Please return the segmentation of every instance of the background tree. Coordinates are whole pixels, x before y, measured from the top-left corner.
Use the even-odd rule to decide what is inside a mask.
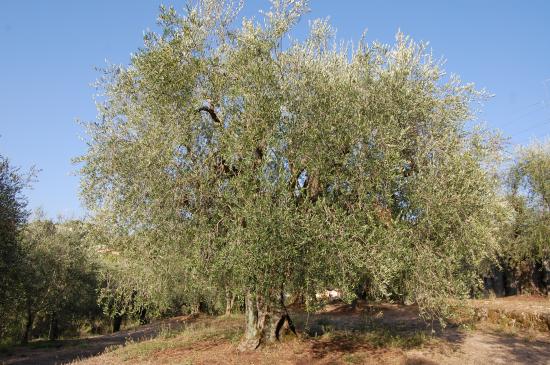
[[[22,233],[22,247],[25,254],[23,259],[22,280],[25,320],[23,339],[24,343],[34,336],[41,336],[46,335],[51,340],[57,339],[62,333],[69,334],[75,334],[88,319],[92,319],[99,314],[99,308],[97,304],[97,265],[95,261],[93,250],[88,246],[87,235],[89,230],[85,224],[79,221],[69,221],[56,223],[39,216],[35,220],[27,225]]]
[[[21,289],[20,280],[21,259],[23,255],[18,237],[20,231],[27,219],[26,200],[22,192],[28,182],[28,178],[21,174],[19,170],[11,166],[7,158],[0,155],[0,294],[0,311],[3,319],[0,323],[0,338],[5,339],[13,336],[13,324],[21,301],[20,294]]]
[[[245,295],[246,327],[242,350],[278,339],[282,325],[290,321],[284,298],[300,294],[312,305],[317,291],[331,286],[341,288],[349,300],[360,278],[368,277],[370,295],[412,300],[439,317],[446,297],[466,297],[479,281],[480,268],[496,249],[495,233],[500,210],[496,190],[497,180],[492,165],[500,147],[497,139],[477,128],[465,128],[465,123],[474,118],[470,105],[484,97],[469,84],[462,84],[457,77],[445,78],[440,62],[434,61],[424,46],[398,33],[394,46],[361,41],[356,45],[335,42],[335,32],[325,20],[313,21],[309,37],[303,43],[293,39],[284,49],[281,43],[308,8],[305,0],[277,0],[264,15],[264,23],[244,18],[239,28],[234,26],[239,7],[230,2],[205,0],[189,6],[184,16],[163,7],[159,18],[162,34],[147,33],[144,47],[132,56],[130,66],[109,68],[100,83],[104,102],[99,105],[99,121],[88,124],[89,148],[82,158],[82,193],[97,221],[131,238],[117,244],[122,256],[150,267],[143,280],[160,285],[174,273],[184,280],[186,292],[200,300],[206,293],[232,291]]]
[[[550,292],[550,140],[539,142],[534,142],[529,146],[518,149],[515,160],[507,173],[506,185],[508,202],[512,209],[512,213],[504,227],[504,231],[502,236],[503,248],[501,260],[508,277],[508,285],[515,285],[514,291],[540,291],[547,294]]]
[[[137,319],[143,323],[154,317],[180,315],[198,311],[200,306],[211,313],[218,313],[219,304],[215,303],[217,299],[207,285],[201,286],[196,277],[190,280],[190,274],[182,263],[183,258],[177,250],[171,255],[159,255],[159,251],[146,252],[141,249],[142,239],[148,237],[140,231],[130,234],[125,234],[116,228],[96,225],[94,229],[94,234],[100,265],[99,273],[101,282],[99,300],[105,314],[113,320],[113,330],[118,330],[124,319]],[[192,290],[198,286],[202,289]]]

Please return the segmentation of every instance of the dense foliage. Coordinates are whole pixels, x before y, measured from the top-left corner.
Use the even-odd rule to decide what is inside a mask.
[[[20,286],[18,269],[21,264],[22,251],[19,244],[18,235],[27,218],[26,201],[22,194],[22,191],[26,184],[27,180],[17,169],[13,168],[5,157],[0,155],[0,294],[0,313],[4,319],[0,323],[0,338],[5,336],[9,329],[9,324],[13,322],[14,309],[18,304],[18,294],[21,288]]]
[[[548,295],[550,288],[550,140],[543,142],[535,142],[529,146],[519,149],[511,167],[507,172],[505,183],[508,204],[511,208],[511,215],[503,226],[501,260],[502,264],[508,271],[509,280],[514,287],[514,292],[529,291],[533,292],[540,291]]]
[[[40,216],[21,227],[16,239],[18,256],[17,261],[10,263],[9,269],[17,273],[12,281],[9,290],[11,301],[8,306],[2,308],[3,319],[2,342],[26,341],[38,337],[57,339],[60,335],[73,336],[88,331],[94,332],[94,327],[102,323],[102,313],[98,304],[97,291],[99,287],[97,256],[90,244],[87,225],[79,221],[70,221],[55,223]]]
[[[308,7],[305,0],[276,0],[262,23],[246,18],[235,28],[237,7],[224,1],[204,0],[189,8],[183,17],[171,9],[163,9],[160,16],[161,34],[147,33],[144,47],[134,54],[129,67],[113,67],[104,74],[98,122],[88,124],[89,148],[82,158],[82,194],[99,223],[125,238],[111,243],[130,260],[139,264],[143,295],[164,300],[164,286],[179,281],[188,301],[204,301],[228,290],[246,296],[248,329],[246,334],[251,341],[271,339],[270,326],[284,315],[284,297],[299,295],[309,304],[318,290],[338,286],[350,300],[357,284],[366,277],[370,295],[418,302],[426,309],[438,308],[445,296],[464,297],[478,284],[481,265],[496,249],[495,232],[501,208],[496,192],[497,179],[491,167],[498,151],[498,141],[477,128],[466,128],[465,123],[474,118],[470,105],[484,97],[469,84],[462,84],[457,77],[446,78],[439,63],[425,48],[399,33],[393,46],[361,40],[356,46],[335,42],[335,32],[326,21],[313,21],[309,37],[302,42],[293,39],[283,48],[283,41]]]
[[[25,329],[23,339],[27,341],[32,335],[37,336],[47,334],[50,339],[57,339],[62,332],[76,334],[86,323],[90,323],[101,314],[97,305],[97,266],[94,253],[87,240],[88,229],[85,224],[79,221],[69,221],[56,224],[49,220],[41,218],[35,220],[27,225],[22,234],[22,246],[25,253],[22,266],[24,310],[26,317]]]
[[[450,298],[467,298],[479,292],[490,270],[549,275],[539,280],[550,288],[550,142],[536,143],[519,151],[500,189],[500,139],[475,124],[474,108],[486,95],[443,71],[441,62],[434,60],[426,46],[398,33],[394,45],[369,43],[364,36],[358,44],[339,42],[328,21],[315,20],[305,41],[294,40],[289,34],[309,7],[306,0],[275,0],[261,22],[252,18],[238,21],[239,4],[220,0],[200,0],[180,16],[173,8],[161,8],[159,23],[163,32],[146,34],[144,47],[134,54],[129,65],[108,68],[99,83],[98,121],[87,124],[88,150],[81,158],[82,194],[92,218],[87,221],[52,221],[39,214],[27,223],[26,201],[21,193],[28,180],[0,157],[0,343],[44,337],[54,338],[104,331],[108,322],[116,332],[126,318],[144,323],[151,318],[201,311],[218,314],[244,309],[247,324],[242,349],[278,339],[282,325],[293,326],[286,305],[293,300],[312,310],[323,304],[315,295],[330,287],[341,290],[346,301],[358,296],[418,304],[425,316],[444,318]]]

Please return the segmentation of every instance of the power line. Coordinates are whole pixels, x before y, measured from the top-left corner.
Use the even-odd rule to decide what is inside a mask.
[[[533,129],[544,125],[548,123],[550,123],[550,118],[539,123],[533,125],[529,127],[518,132],[514,133],[514,136],[520,135]]]
[[[538,105],[539,107],[527,111],[522,113],[523,114],[518,115],[518,113],[513,113],[518,116],[510,120],[504,124],[499,126],[501,127],[500,128],[506,127],[511,125],[529,115],[533,113],[541,110],[545,108],[545,102],[543,101],[539,101],[539,102],[531,104],[526,108],[522,108],[523,110],[528,109],[531,107],[536,106]]]
[[[533,113],[544,109],[550,106],[550,87],[549,89],[550,82],[550,78],[542,81],[546,93],[546,97],[539,101],[532,103],[520,108],[520,109],[510,115],[513,119],[510,120],[503,124],[498,127],[501,128],[507,127]]]
[[[518,112],[511,114],[514,115],[519,115],[511,120],[504,124],[500,126],[500,128],[510,126],[515,122],[536,111],[539,111],[546,108],[550,105],[550,88],[549,90],[550,79],[547,79],[542,82],[544,86],[546,92],[547,100],[543,100],[533,103],[521,108]],[[515,133],[512,133],[511,138],[519,136],[536,128],[538,128],[547,124],[547,122],[550,127],[550,118],[539,123],[534,124]],[[507,155],[513,158],[514,153],[507,150],[513,146],[509,146],[504,147],[502,151]],[[537,107],[534,109],[530,108]]]
[[[547,97],[550,102],[550,91],[548,85],[550,82],[550,78],[545,80],[544,79],[543,84],[545,88]]]
[[[544,100],[540,100],[540,101],[535,102],[521,107],[515,112],[510,115],[510,116],[514,116],[521,113],[525,110],[527,110],[535,106],[542,104],[546,103],[545,102]]]

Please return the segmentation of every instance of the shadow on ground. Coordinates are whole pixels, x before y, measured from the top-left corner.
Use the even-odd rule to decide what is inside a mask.
[[[310,315],[297,308],[290,308],[291,315],[302,340],[284,345],[278,349],[297,347],[296,357],[286,357],[290,362],[319,363],[386,363],[389,358],[394,363],[412,365],[454,364],[458,365],[477,364],[550,364],[550,335],[539,332],[536,336],[515,336],[486,328],[482,330],[466,331],[453,327],[441,328],[438,322],[427,323],[420,318],[417,307],[392,304],[372,304],[361,302],[353,306],[340,303],[329,304],[323,311]],[[168,327],[176,332],[188,323],[195,322],[196,318],[178,317],[115,334],[79,340],[69,340],[46,344],[51,348],[41,348],[17,347],[11,356],[0,355],[0,364],[12,365],[43,364],[49,365],[68,363],[72,361],[98,355],[113,347],[123,345],[129,340],[137,342],[155,337]],[[276,346],[263,354],[237,354],[233,343],[195,342],[190,350],[194,355],[203,354],[207,360],[212,352],[221,351],[225,362],[232,358],[234,363],[240,363],[246,358],[255,363],[261,362],[262,356],[274,356],[280,360]],[[209,323],[215,322],[205,317]]]
[[[83,339],[34,342],[27,346],[17,346],[9,350],[7,354],[0,354],[0,365],[48,365],[65,364],[77,360],[99,355],[108,349],[123,345],[128,341],[138,342],[156,337],[160,332],[168,329],[173,330],[177,330],[185,325],[194,321],[194,318],[184,317],[178,317],[167,320],[159,321],[134,329],[122,331],[112,334],[93,337]]]
[[[394,304],[369,304],[365,302],[361,302],[353,306],[340,303],[334,303],[327,306],[324,311],[309,315],[298,310],[294,310],[292,314],[297,330],[309,337],[311,348],[315,358],[320,359],[335,353],[353,353],[359,351],[381,351],[388,348],[407,350],[421,346],[428,346],[434,339],[446,341],[454,348],[459,348],[464,340],[465,334],[454,327],[441,328],[439,322],[429,323],[420,318],[417,306],[406,306]],[[416,360],[410,363],[423,363]]]

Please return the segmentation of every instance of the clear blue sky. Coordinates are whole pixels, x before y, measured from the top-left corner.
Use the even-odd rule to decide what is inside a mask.
[[[87,1],[65,0],[3,0],[0,5],[0,153],[25,170],[34,165],[41,169],[33,189],[27,192],[31,208],[42,206],[51,218],[60,213],[66,216],[79,217],[85,214],[78,197],[78,177],[73,175],[76,169],[69,160],[85,151],[85,145],[78,137],[84,133],[74,119],[91,120],[95,119],[95,108],[92,98],[94,91],[89,85],[99,76],[93,66],[104,66],[106,61],[127,64],[130,54],[141,45],[144,29],[154,29],[160,0],[101,0]],[[447,58],[447,71],[461,76],[464,81],[473,82],[480,88],[484,88],[496,95],[486,105],[480,118],[493,128],[500,128],[513,144],[526,144],[534,137],[542,138],[550,135],[550,1],[472,1],[425,1],[311,0],[312,11],[296,32],[299,38],[307,25],[307,19],[330,16],[340,38],[357,40],[365,28],[369,28],[368,39],[391,42],[398,28],[418,40],[429,41],[435,55]],[[254,15],[267,1],[247,1],[244,15]],[[165,2],[183,10],[184,1],[169,0]]]

